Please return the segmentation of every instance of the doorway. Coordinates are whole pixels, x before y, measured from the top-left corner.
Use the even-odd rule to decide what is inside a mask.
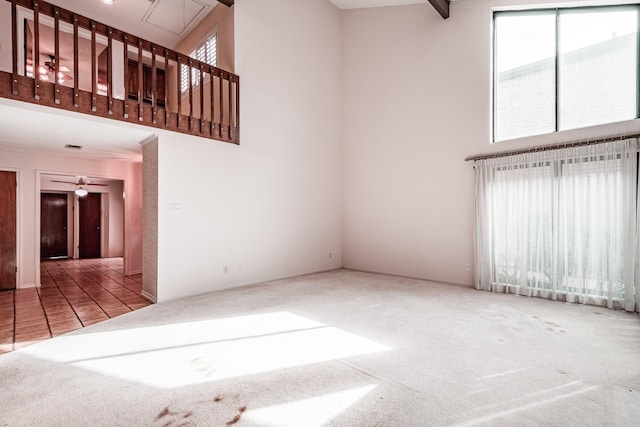
[[[88,193],[87,195],[79,198],[79,258],[101,258],[101,201],[102,197],[100,193]]]
[[[0,171],[0,290],[8,290],[16,288],[17,265],[17,252],[16,248],[17,242],[17,228],[16,224],[17,220],[16,209],[17,183],[17,176],[16,172],[4,171]]]
[[[47,259],[64,258],[68,257],[68,198],[67,194],[53,193],[41,193],[41,238],[40,249],[41,259]]]

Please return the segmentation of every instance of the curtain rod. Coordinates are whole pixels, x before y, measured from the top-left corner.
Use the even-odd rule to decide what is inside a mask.
[[[505,151],[471,156],[465,158],[465,161],[472,161],[493,158],[504,157],[512,155],[523,154],[532,152],[553,150],[581,146],[611,142],[619,139],[621,140],[631,138],[639,138],[640,134],[625,135],[619,135],[599,138],[570,142],[553,144]]]

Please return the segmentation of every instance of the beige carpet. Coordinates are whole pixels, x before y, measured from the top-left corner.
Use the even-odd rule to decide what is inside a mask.
[[[637,315],[593,307],[491,293],[409,279],[339,270],[155,305],[0,357],[0,426],[307,426],[426,426],[437,425],[538,426],[640,426],[640,320]]]

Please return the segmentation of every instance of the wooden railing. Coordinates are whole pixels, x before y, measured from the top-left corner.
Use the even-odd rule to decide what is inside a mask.
[[[12,70],[0,70],[0,97],[7,98],[139,124],[239,144],[239,103],[240,87],[239,76],[127,33],[40,0],[8,0],[11,4]]]

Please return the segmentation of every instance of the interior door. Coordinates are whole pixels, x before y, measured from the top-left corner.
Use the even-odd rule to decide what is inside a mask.
[[[16,252],[16,203],[17,177],[16,172],[0,171],[0,290],[16,289],[16,273],[17,267]]]
[[[41,259],[61,258],[68,256],[68,232],[67,228],[68,212],[67,195],[54,193],[41,193],[41,245],[40,249]]]
[[[89,193],[88,195],[79,198],[79,258],[101,258],[101,233],[100,229],[101,221],[101,193]]]

